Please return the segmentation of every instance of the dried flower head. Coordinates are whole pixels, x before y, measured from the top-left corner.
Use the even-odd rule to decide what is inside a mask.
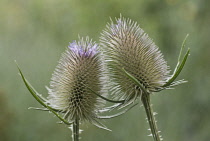
[[[102,47],[102,51],[104,52],[109,75],[111,79],[114,83],[111,84],[112,92],[115,93],[115,96],[120,96],[120,97],[129,101],[134,99],[142,94],[143,92],[142,88],[138,86],[135,82],[127,77],[123,69],[135,78],[142,86],[148,93],[156,92],[164,88],[163,86],[166,84],[171,77],[169,68],[161,53],[158,48],[149,36],[141,29],[137,23],[129,19],[126,19],[121,16],[119,19],[116,19],[116,25],[112,20],[111,23],[107,24],[106,29],[102,33],[102,35],[100,39]],[[176,84],[174,83],[169,85],[171,86]],[[123,91],[125,93],[122,95]]]
[[[189,54],[189,49],[180,63],[180,58],[184,44],[186,39],[184,40],[176,68],[173,75],[169,75],[170,70],[166,62],[163,58],[162,54],[149,36],[141,29],[137,23],[130,20],[131,19],[126,19],[121,16],[119,19],[116,19],[116,24],[112,21],[108,24],[107,24],[106,28],[102,33],[101,39],[102,50],[105,56],[105,63],[107,66],[108,70],[107,72],[110,77],[111,81],[110,86],[112,94],[117,98],[126,101],[121,105],[125,106],[129,105],[135,102],[136,98],[140,97],[146,112],[151,131],[153,137],[155,141],[163,140],[159,134],[153,112],[150,102],[150,94],[161,90],[167,88],[183,83],[184,81],[182,80],[174,82],[174,81],[181,71],[184,65]]]
[[[86,87],[88,87],[95,91],[95,92],[100,93],[102,88],[101,83],[101,71],[102,73],[101,63],[99,57],[99,52],[97,51],[98,45],[93,42],[87,38],[85,42],[82,38],[80,41],[71,43],[63,54],[52,76],[50,84],[50,88],[48,88],[49,92],[49,103],[51,107],[57,109],[65,114],[64,118],[69,121],[73,121],[77,118],[82,121],[85,120],[91,121],[96,115],[101,107],[103,102],[94,94]]]

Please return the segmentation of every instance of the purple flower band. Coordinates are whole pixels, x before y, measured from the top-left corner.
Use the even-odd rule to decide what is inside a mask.
[[[71,42],[73,43],[69,43],[71,44],[68,46],[71,51],[79,55],[79,56],[88,57],[93,57],[97,52],[97,44],[95,44],[87,43],[89,44],[85,47],[79,44],[75,41]]]

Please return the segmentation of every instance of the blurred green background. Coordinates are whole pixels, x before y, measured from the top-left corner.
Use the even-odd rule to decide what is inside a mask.
[[[187,33],[191,34],[190,35],[185,46],[191,48],[191,54],[184,69],[179,78],[188,80],[190,82],[177,87],[173,90],[166,90],[152,96],[153,107],[157,114],[158,126],[165,141],[209,141],[210,135],[210,105],[210,94],[209,96],[210,75],[210,8],[209,10],[210,1],[206,0],[124,0],[106,0],[102,1],[96,0],[1,0],[0,3],[0,141],[71,141],[71,131],[63,125],[57,124],[58,119],[47,112],[28,110],[29,106],[40,107],[40,106],[29,93],[23,83],[19,75],[14,61],[16,59],[26,77],[33,85],[40,92],[47,96],[47,92],[45,88],[49,83],[52,74],[61,54],[68,45],[68,43],[78,39],[78,35],[83,36],[89,35],[94,40],[98,42],[100,33],[105,27],[106,23],[110,21],[109,17],[113,18],[119,17],[120,13],[124,16],[138,22],[140,25],[149,35],[160,48],[172,70],[175,67],[181,44]],[[145,119],[145,113],[143,107],[136,106],[136,107],[123,116],[103,122],[114,132],[103,131],[88,123],[82,125],[83,131],[81,135],[83,141],[153,141],[152,137],[147,137],[151,133],[147,130],[149,127]]]

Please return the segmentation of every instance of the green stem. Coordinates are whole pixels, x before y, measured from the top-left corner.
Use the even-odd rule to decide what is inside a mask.
[[[79,141],[79,120],[77,116],[75,120],[73,123],[73,141]]]
[[[144,94],[146,93],[143,94],[141,99],[145,109],[147,116],[151,131],[152,135],[154,139],[154,141],[161,141],[161,140],[157,127],[155,119],[152,108],[150,104],[150,97],[148,93]]]

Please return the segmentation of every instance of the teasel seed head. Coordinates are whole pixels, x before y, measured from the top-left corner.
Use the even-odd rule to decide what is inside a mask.
[[[55,70],[52,76],[50,84],[50,88],[48,88],[49,95],[48,97],[49,101],[49,105],[53,108],[57,109],[65,114],[64,118],[71,122],[77,118],[81,121],[87,120],[92,121],[97,115],[98,111],[104,103],[104,102],[91,92],[88,88],[90,88],[96,92],[101,94],[102,84],[102,78],[101,74],[102,70],[101,61],[99,58],[98,45],[91,40],[87,37],[85,41],[82,37],[78,42],[75,41],[69,45],[65,52],[63,53]]]
[[[121,16],[118,20],[117,18],[115,24],[111,19],[111,23],[108,23],[105,30],[104,29],[100,38],[102,49],[102,51],[105,55],[106,64],[108,69],[108,74],[114,83],[111,84],[112,92],[116,95],[129,100],[133,99],[141,94],[142,94],[142,89],[138,86],[131,80],[126,77],[122,69],[124,69],[138,80],[142,85],[146,89],[147,93],[151,93],[161,88],[166,82],[169,78],[169,74],[170,70],[167,64],[158,48],[149,36],[141,29],[137,23],[129,19],[126,19]],[[124,92],[124,95],[121,93]]]

